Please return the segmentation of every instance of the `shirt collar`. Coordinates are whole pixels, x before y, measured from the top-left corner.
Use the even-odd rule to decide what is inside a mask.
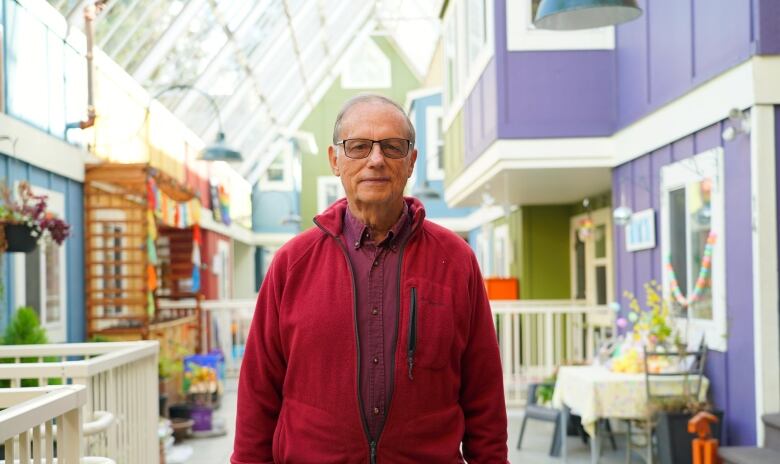
[[[371,233],[370,228],[354,216],[348,208],[346,208],[344,223],[344,235],[348,245],[356,249],[361,248],[367,241],[371,239]],[[389,231],[386,237],[376,246],[388,246],[395,249],[400,239],[408,227],[409,223],[409,208],[406,202],[404,202],[402,213],[397,221]]]

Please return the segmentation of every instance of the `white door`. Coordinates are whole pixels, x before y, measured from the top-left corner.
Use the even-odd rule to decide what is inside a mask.
[[[613,298],[612,232],[611,213],[609,207],[589,213],[576,216],[572,218],[570,223],[571,265],[571,277],[572,299],[583,300],[589,305],[607,305]],[[593,225],[587,233],[580,232],[589,217]]]

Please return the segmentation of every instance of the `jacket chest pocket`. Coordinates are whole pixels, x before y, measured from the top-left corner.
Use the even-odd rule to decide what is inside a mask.
[[[407,329],[407,367],[409,378],[413,379],[414,367],[418,366],[422,368],[433,369],[441,369],[447,366],[450,360],[454,334],[452,293],[449,288],[432,282],[418,282],[412,284],[409,290],[409,297],[407,301],[408,320]]]

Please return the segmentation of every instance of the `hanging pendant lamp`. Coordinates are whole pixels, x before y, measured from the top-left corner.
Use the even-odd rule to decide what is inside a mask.
[[[642,10],[637,5],[637,0],[542,0],[538,8],[534,23],[535,27],[542,29],[559,30],[571,30],[595,28],[619,24],[636,19],[642,14]]]

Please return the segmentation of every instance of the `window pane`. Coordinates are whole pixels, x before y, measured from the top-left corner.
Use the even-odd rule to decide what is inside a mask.
[[[62,307],[60,281],[61,264],[60,259],[60,247],[53,243],[47,244],[40,246],[45,249],[46,277],[46,323],[56,323],[61,321],[61,311]]]
[[[585,244],[579,237],[577,233],[575,233],[575,268],[576,290],[575,299],[586,299],[586,267],[585,248]]]
[[[7,82],[8,112],[44,130],[48,130],[49,122],[47,82],[49,74],[47,63],[47,29],[39,22],[25,9],[13,2],[8,2],[7,33],[8,44],[14,44],[7,48]]]
[[[41,279],[40,268],[40,247],[37,247],[35,250],[25,255],[25,305],[34,309],[40,319],[41,323],[45,322],[41,313],[40,288]]]
[[[685,192],[685,188],[680,188],[669,192],[669,218],[670,250],[669,250],[672,267],[675,273],[680,290],[684,296],[687,295],[688,283],[686,233]],[[684,311],[677,302],[673,300],[673,309],[677,312]]]
[[[596,266],[596,304],[601,305],[607,305],[607,277],[606,266]]]
[[[711,197],[712,179],[706,178],[700,181],[688,185],[688,216],[691,248],[690,255],[689,293],[693,295],[695,289],[699,286],[697,300],[690,305],[691,312],[690,317],[704,319],[712,319],[711,275],[707,273],[707,279],[702,282],[697,281],[702,271],[702,265],[705,249],[711,226]]]
[[[595,236],[596,239],[595,244],[595,258],[606,258],[606,225],[602,224],[597,226]]]

